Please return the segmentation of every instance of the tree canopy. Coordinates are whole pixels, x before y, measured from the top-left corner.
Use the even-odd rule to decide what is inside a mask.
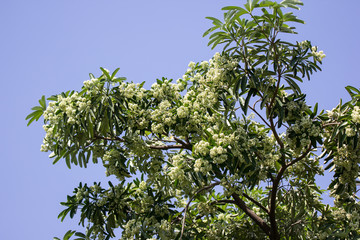
[[[296,34],[294,24],[305,23],[288,9],[298,10],[302,2],[298,0],[271,1],[248,0],[243,7],[233,6],[224,7],[224,19],[209,18],[214,25],[205,32],[211,47],[222,46],[222,53],[217,53],[208,61],[190,62],[186,73],[176,81],[167,78],[157,79],[148,90],[144,88],[144,83],[135,83],[117,76],[119,68],[112,72],[102,67],[102,76],[91,75],[80,91],[68,91],[46,98],[42,97],[27,118],[30,123],[43,117],[45,134],[41,150],[50,153],[53,162],[64,161],[70,169],[73,164],[85,168],[90,162],[104,164],[107,176],[114,175],[118,180],[105,186],[99,183],[89,184],[80,183],[62,204],[65,209],[57,216],[62,219],[80,214],[80,224],[86,228],[84,233],[69,230],[62,239],[110,239],[115,237],[114,229],[122,229],[120,239],[272,239],[360,239],[360,207],[358,197],[360,150],[359,144],[360,126],[360,90],[350,86],[345,87],[352,99],[348,102],[341,102],[330,111],[319,110],[317,105],[309,106],[299,84],[304,80],[310,80],[313,73],[319,70],[325,54],[309,41],[288,42],[281,39],[288,34]],[[333,207],[322,202],[323,191],[316,183],[316,176],[322,175],[326,169],[334,173],[329,189],[334,201]]]

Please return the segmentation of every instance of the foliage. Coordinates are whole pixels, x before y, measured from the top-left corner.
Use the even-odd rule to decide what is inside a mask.
[[[285,8],[297,9],[302,3],[298,0],[271,1],[248,0],[244,7],[231,6],[225,7],[224,20],[208,17],[214,24],[204,35],[209,35],[209,44],[214,48],[222,43],[224,52],[215,54],[212,59],[198,63],[191,62],[184,76],[175,82],[170,79],[159,79],[147,90],[143,88],[144,83],[136,84],[116,75],[119,69],[112,72],[101,68],[103,74],[97,78],[91,74],[80,92],[69,91],[50,97],[47,106],[44,97],[27,118],[30,123],[44,116],[46,134],[41,150],[50,152],[55,164],[63,158],[69,168],[74,164],[85,168],[90,161],[103,164],[107,175],[115,175],[119,181],[106,188],[97,183],[91,186],[81,183],[62,205],[66,208],[57,216],[62,220],[67,216],[73,217],[79,210],[81,226],[87,225],[85,234],[73,231],[66,232],[63,240],[75,236],[79,239],[109,239],[115,237],[114,229],[122,228],[122,239],[359,239],[360,206],[357,195],[357,180],[359,176],[360,91],[353,87],[346,87],[352,99],[339,105],[330,111],[318,113],[318,107],[308,105],[299,85],[304,78],[309,80],[314,72],[321,70],[320,65],[326,55],[309,41],[291,43],[280,39],[285,34],[296,34],[292,23],[304,23]],[[323,174],[322,157],[326,168],[335,173],[329,189],[335,200],[333,208],[321,202],[323,191],[316,183],[315,176]]]

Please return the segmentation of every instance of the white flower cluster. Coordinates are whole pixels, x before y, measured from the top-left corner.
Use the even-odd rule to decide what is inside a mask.
[[[310,138],[313,137],[317,137],[319,136],[321,132],[321,128],[313,123],[313,121],[307,116],[301,118],[301,120],[297,120],[294,124],[289,127],[286,132],[286,139],[289,146],[293,149],[296,154],[299,154],[304,148],[308,147],[311,142]]]
[[[360,168],[359,169],[360,159],[360,150],[358,149],[353,150],[352,146],[348,146],[344,144],[343,146],[337,149],[337,155],[335,155],[334,160],[333,158],[334,163],[337,167],[341,167],[345,169],[339,177],[339,183],[342,184],[352,183],[352,185],[355,185],[356,178],[358,177]],[[334,187],[335,189],[340,186],[337,185]]]
[[[139,237],[139,235],[141,228],[142,225],[140,221],[136,221],[135,219],[130,219],[132,220],[127,221],[126,225],[124,227],[124,231],[123,229],[121,240],[133,240],[135,235],[136,238],[137,237]]]
[[[307,40],[305,40],[297,44],[302,48],[303,49],[304,49],[309,45],[309,41]]]
[[[169,170],[168,174],[173,181],[174,179],[174,181],[178,179],[181,183],[182,182],[186,181],[185,172],[184,173],[184,168],[187,168],[186,159],[187,158],[186,154],[182,153],[178,153],[180,154],[175,154],[171,159],[172,163],[171,161],[172,166],[168,168]]]
[[[313,56],[317,59],[317,60],[322,61],[323,58],[326,57],[326,56],[323,51],[321,51],[317,52],[317,48],[318,47],[314,46],[311,48]]]
[[[104,84],[99,80],[101,79],[96,78],[92,78],[92,79],[84,81],[83,84],[87,94],[95,96],[94,95],[100,94],[104,92]]]
[[[60,130],[56,127],[61,120],[66,119],[66,123],[71,124],[80,124],[80,113],[88,111],[92,103],[84,97],[81,96],[76,92],[66,98],[61,95],[57,95],[57,101],[49,102],[47,109],[43,112],[44,119],[47,123],[43,127],[46,132],[46,135],[43,141],[43,145],[41,147],[41,151],[48,152],[46,151],[52,150],[53,143],[55,139],[61,138]]]
[[[194,152],[195,154],[199,154],[204,156],[208,154],[210,151],[209,146],[210,146],[209,142],[202,140],[201,141],[195,144],[194,148]]]
[[[178,99],[181,97],[180,92],[184,89],[184,85],[180,84],[176,84],[172,83],[168,80],[164,80],[163,84],[155,83],[151,86],[150,92],[152,93],[153,97],[159,100],[171,98],[169,99]]]
[[[359,106],[355,106],[354,109],[353,109],[351,114],[352,120],[354,123],[360,123],[360,108]]]
[[[331,109],[333,110],[326,110],[327,114],[331,121],[332,120],[336,120],[340,115],[339,110],[335,108]]]
[[[352,137],[355,136],[357,131],[355,130],[357,129],[355,129],[350,126],[349,126],[345,128],[345,133],[348,137]]]
[[[115,149],[112,149],[104,153],[103,160],[103,164],[106,169],[106,176],[114,175],[121,181],[125,179],[125,177],[129,177],[129,175],[126,170],[125,167],[124,163],[120,161],[125,157],[123,156],[122,156],[121,152]]]
[[[194,171],[199,172],[203,172],[201,173],[206,174],[208,173],[212,170],[212,166],[209,161],[206,160],[202,158],[197,158],[195,161],[194,167]]]
[[[304,111],[308,109],[308,107],[304,101],[297,102],[291,101],[287,103],[286,103],[284,107],[285,107],[287,111],[287,115],[285,119],[284,119],[285,121],[294,120],[301,116]]]
[[[126,97],[126,98],[130,99],[134,97],[139,100],[141,100],[145,95],[146,91],[145,89],[141,87],[139,83],[135,84],[136,83],[128,83],[122,82],[118,88],[120,93]]]
[[[149,117],[151,114],[151,110],[142,108],[139,104],[131,102],[130,102],[126,105],[128,105],[128,109],[130,113],[126,115],[127,119],[127,124],[129,128],[144,129],[148,127],[149,123],[150,122]]]
[[[81,112],[90,108],[91,102],[84,97],[80,96],[76,91],[75,93],[67,97],[63,97],[62,95],[58,95],[56,102],[50,102],[46,110],[43,115],[45,120],[46,121],[53,125],[55,124],[66,115],[67,119],[67,123],[72,124],[79,123],[78,115],[80,111]]]
[[[86,188],[79,188],[81,189],[77,189],[76,197],[77,201],[81,201],[83,198],[88,196],[89,194],[89,193]]]
[[[335,221],[340,222],[347,222],[347,227],[351,229],[352,230],[358,231],[360,227],[360,216],[358,212],[357,211],[347,212],[342,208],[336,208],[332,213],[333,216]]]
[[[151,114],[151,118],[155,123],[152,124],[151,128],[153,133],[163,134],[165,131],[165,125],[170,126],[176,123],[176,117],[172,112],[172,104],[167,100],[163,100],[165,101],[160,102],[158,108],[154,110]]]

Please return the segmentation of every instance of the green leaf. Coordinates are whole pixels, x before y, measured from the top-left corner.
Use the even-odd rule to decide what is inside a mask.
[[[40,106],[43,108],[44,111],[46,108],[46,104],[45,95],[43,95],[41,99],[39,101]]]
[[[63,240],[69,240],[72,235],[74,235],[74,234],[76,231],[69,230],[67,233],[66,232],[63,238]]]
[[[254,8],[258,7],[258,4],[259,0],[247,0],[247,3],[244,5],[248,12],[251,13],[254,9]]]
[[[103,73],[107,78],[109,80],[111,80],[111,76],[110,76],[108,71],[101,67],[100,68]]]
[[[236,10],[236,14],[231,18],[231,22],[235,19],[245,14],[249,13],[248,11],[240,7],[234,6],[228,6],[221,9],[224,10]]]
[[[301,9],[296,5],[303,5],[302,1],[298,0],[285,0],[281,2],[280,1],[280,5],[285,6],[283,7],[288,7],[293,8],[299,10]]]
[[[354,96],[356,94],[360,94],[360,91],[356,88],[352,86],[346,86],[345,88],[350,95],[350,96]]]
[[[214,25],[219,26],[217,27],[221,27],[223,24],[219,19],[212,17],[206,17],[206,19],[212,20]]]
[[[121,68],[116,68],[118,69],[115,69],[110,78],[111,80],[114,79],[115,76],[120,69]]]

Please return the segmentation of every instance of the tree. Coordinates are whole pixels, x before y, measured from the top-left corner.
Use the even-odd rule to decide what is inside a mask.
[[[92,73],[80,91],[67,91],[49,98],[47,104],[44,95],[28,117],[29,124],[43,116],[46,134],[41,150],[50,152],[55,164],[63,158],[69,168],[74,164],[85,168],[90,161],[103,164],[107,175],[115,175],[119,181],[104,188],[99,182],[91,186],[81,183],[62,205],[66,208],[58,215],[61,220],[80,211],[80,225],[87,226],[85,234],[69,230],[63,238],[68,239],[74,235],[81,239],[108,239],[115,237],[114,229],[122,228],[122,239],[355,239],[360,238],[360,208],[357,193],[360,157],[359,139],[360,131],[360,90],[350,86],[345,87],[351,96],[351,101],[340,104],[330,111],[318,111],[318,106],[309,106],[298,84],[319,70],[325,54],[309,41],[288,42],[279,38],[286,34],[295,34],[295,27],[289,24],[303,22],[285,8],[299,9],[300,0],[269,1],[248,0],[244,7],[231,6],[225,7],[224,20],[208,17],[214,24],[203,36],[210,35],[209,46],[224,45],[222,53],[216,53],[212,59],[198,63],[191,62],[184,76],[175,82],[171,79],[157,79],[148,91],[143,88],[144,83],[136,84],[116,75],[119,69],[111,72],[101,67],[103,74],[96,78]],[[316,184],[315,177],[324,173],[323,166],[334,173],[329,189],[334,200],[334,207],[322,203],[323,190]]]

